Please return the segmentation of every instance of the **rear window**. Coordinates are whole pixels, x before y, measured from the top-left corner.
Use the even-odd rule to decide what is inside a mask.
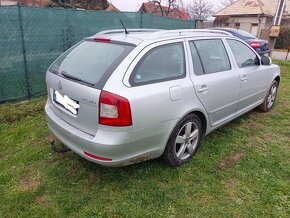
[[[237,30],[237,35],[239,35],[246,38],[251,39],[255,39],[257,38],[253,35],[245,31],[241,30]]]
[[[107,80],[116,68],[129,53],[135,47],[131,46],[118,44],[90,41],[84,41],[72,49],[71,49],[66,52],[57,59],[48,70],[51,72],[62,76],[62,73],[64,73],[87,83],[91,83],[98,88],[102,88]]]

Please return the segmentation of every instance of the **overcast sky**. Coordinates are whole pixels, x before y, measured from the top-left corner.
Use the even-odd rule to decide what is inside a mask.
[[[112,4],[116,6],[119,10],[124,11],[137,11],[139,9],[143,2],[148,2],[148,0],[108,0],[112,2]],[[208,1],[215,5],[215,10],[220,9],[220,0],[205,0],[203,1]],[[186,4],[192,1],[188,0],[184,0],[184,3]]]

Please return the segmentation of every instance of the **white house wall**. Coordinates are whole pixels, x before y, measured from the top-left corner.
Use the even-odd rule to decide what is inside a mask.
[[[254,35],[259,36],[260,36],[261,29],[264,29],[266,25],[266,18],[264,17],[260,18],[256,17],[230,17],[229,20],[230,27],[235,28],[237,27],[237,24],[239,24],[239,29],[249,32],[253,32],[251,31],[255,28],[258,30],[256,31],[255,31]],[[255,27],[255,25],[256,24],[259,26]]]

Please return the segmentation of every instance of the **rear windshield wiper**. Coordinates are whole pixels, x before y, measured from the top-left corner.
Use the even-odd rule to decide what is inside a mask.
[[[93,85],[95,84],[88,81],[82,79],[76,76],[70,74],[64,71],[61,72],[61,73],[64,77],[77,81],[85,83],[91,86],[95,86]]]

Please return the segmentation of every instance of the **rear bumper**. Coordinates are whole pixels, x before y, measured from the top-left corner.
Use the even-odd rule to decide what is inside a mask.
[[[67,123],[55,114],[48,104],[45,107],[45,112],[47,120],[48,126],[54,135],[66,146],[79,155],[86,159],[105,166],[122,166],[144,161],[150,159],[156,158],[162,155],[167,141],[172,130],[178,120],[173,120],[161,123],[147,128],[122,132],[115,132],[103,130],[99,127],[95,136],[92,136]],[[84,154],[86,152],[96,156],[111,159],[110,161],[97,160]]]

